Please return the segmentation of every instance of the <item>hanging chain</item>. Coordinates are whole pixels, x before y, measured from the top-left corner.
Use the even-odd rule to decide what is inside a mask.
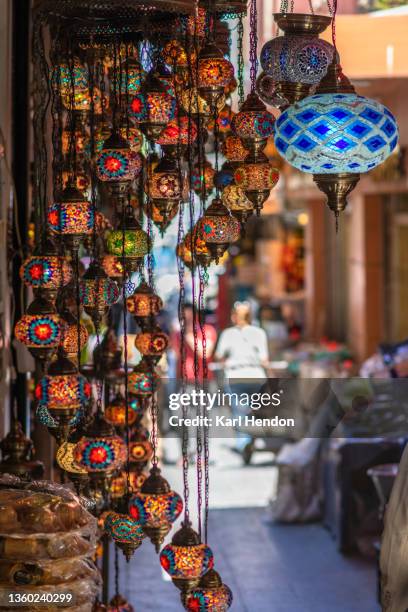
[[[243,47],[243,39],[244,33],[243,18],[241,13],[238,18],[237,35],[237,48],[238,56],[237,60],[238,72],[238,89],[239,107],[243,104],[244,100],[244,70]]]
[[[257,27],[257,0],[251,0],[250,7],[250,71],[251,93],[255,93],[256,83],[256,79],[258,66],[257,49],[258,42]]]

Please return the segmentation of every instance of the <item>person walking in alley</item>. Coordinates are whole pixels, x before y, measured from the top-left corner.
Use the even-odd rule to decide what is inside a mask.
[[[252,324],[251,308],[249,302],[236,302],[232,310],[231,315],[232,326],[222,331],[219,337],[214,358],[224,366],[227,383],[233,398],[231,409],[234,417],[246,414],[249,410],[248,405],[243,405],[239,400],[235,402],[234,398],[246,394],[258,393],[266,378],[269,360],[267,335],[263,329]],[[247,446],[251,441],[250,436],[237,430],[235,452],[244,453]]]

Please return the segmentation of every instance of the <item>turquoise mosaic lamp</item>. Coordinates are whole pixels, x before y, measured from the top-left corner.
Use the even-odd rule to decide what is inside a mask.
[[[356,94],[352,85],[342,73],[339,65],[332,64],[329,73],[322,81],[315,95],[307,97],[286,109],[275,123],[275,145],[280,154],[291,165],[301,171],[312,174],[317,185],[327,196],[329,206],[337,216],[347,205],[346,197],[355,187],[362,173],[366,173],[385,161],[395,148],[398,142],[398,130],[396,119],[388,109],[378,102]]]

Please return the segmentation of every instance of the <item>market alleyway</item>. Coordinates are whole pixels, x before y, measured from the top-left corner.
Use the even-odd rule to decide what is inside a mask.
[[[329,534],[320,524],[283,526],[269,523],[265,507],[276,486],[276,468],[272,465],[270,453],[255,453],[252,466],[244,467],[240,458],[228,449],[234,441],[215,439],[211,441],[211,454],[215,459],[215,465],[211,466],[211,506],[209,530],[209,543],[215,555],[216,568],[233,591],[234,599],[230,612],[376,612],[380,609],[376,601],[376,573],[374,564],[358,558],[349,558],[341,556]],[[134,606],[136,612],[178,612],[182,610],[178,592],[161,569],[158,559],[150,542],[145,541],[128,565],[121,556],[120,589]],[[180,467],[166,466],[164,473],[176,490],[182,491]],[[166,440],[166,449],[178,453],[178,441]],[[191,498],[195,498],[192,483]]]

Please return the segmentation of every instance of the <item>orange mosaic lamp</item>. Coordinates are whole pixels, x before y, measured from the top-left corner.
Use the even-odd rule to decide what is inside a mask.
[[[207,209],[204,215],[198,222],[198,235],[204,241],[210,252],[217,264],[229,245],[238,240],[240,236],[240,225],[236,218],[232,216],[230,212],[225,206],[220,199],[216,198]]]
[[[126,300],[127,310],[131,313],[142,328],[146,328],[152,321],[152,317],[157,316],[162,308],[163,306],[163,301],[158,295],[154,293],[147,283],[142,281],[131,296]]]
[[[158,362],[167,348],[169,343],[168,336],[157,325],[149,329],[145,330],[137,334],[135,340],[135,346],[140,353],[148,360],[154,363]]]

